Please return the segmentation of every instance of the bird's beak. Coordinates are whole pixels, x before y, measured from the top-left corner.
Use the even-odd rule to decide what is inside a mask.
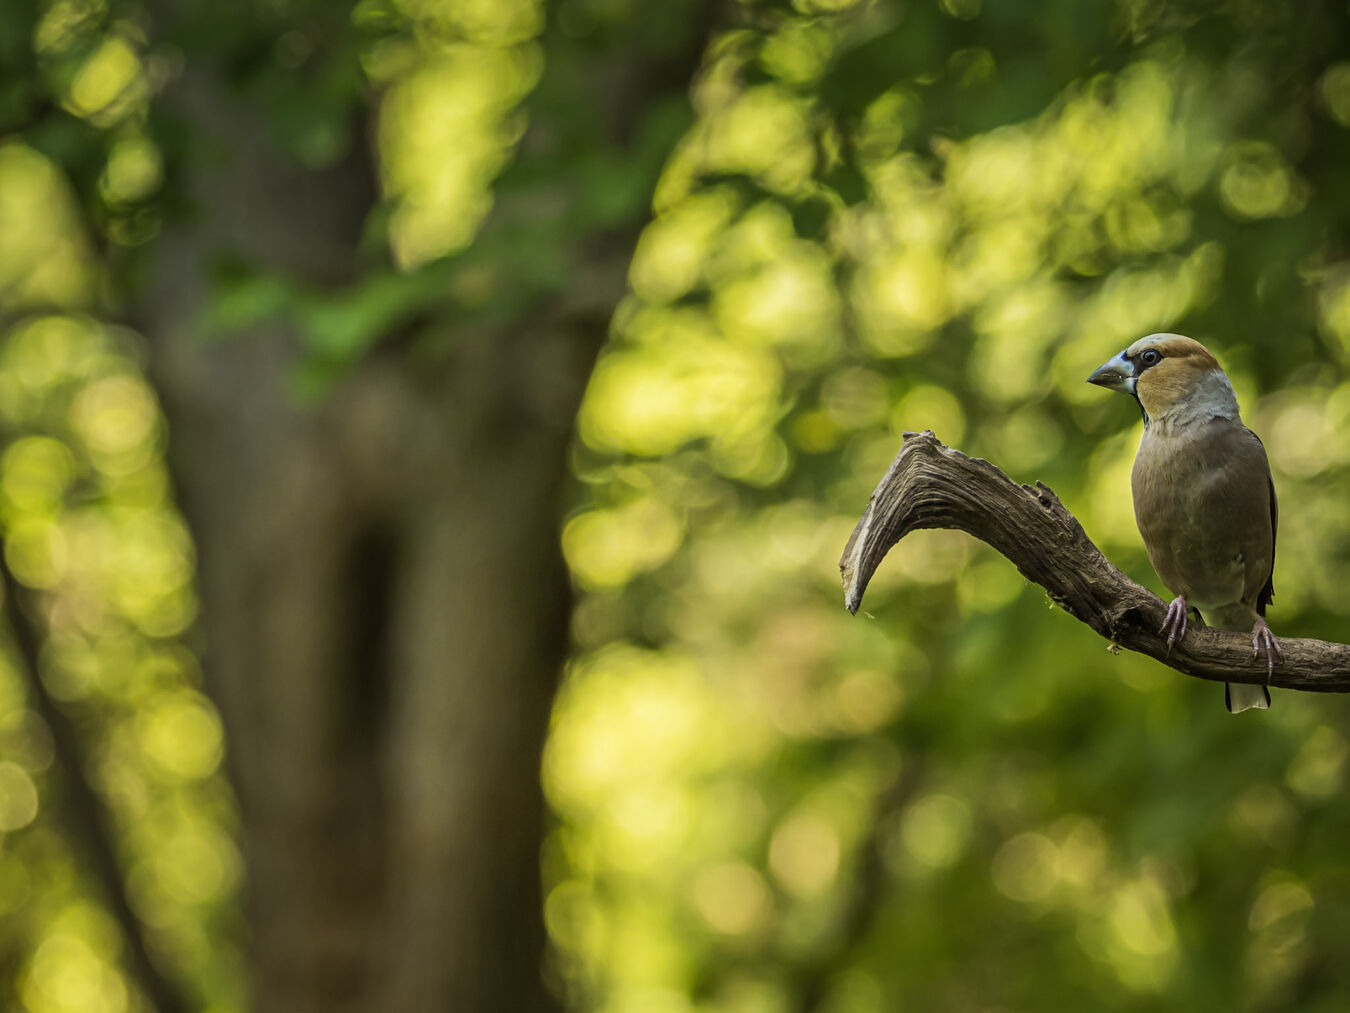
[[[1122,352],[1095,370],[1088,378],[1088,382],[1121,392],[1131,394],[1135,393],[1136,377],[1133,364],[1125,358],[1125,354]]]

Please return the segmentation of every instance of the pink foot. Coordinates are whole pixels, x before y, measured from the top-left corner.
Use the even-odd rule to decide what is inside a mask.
[[[1187,629],[1187,606],[1185,596],[1178,596],[1169,604],[1164,622],[1159,630],[1159,634],[1167,633],[1167,644],[1169,656],[1175,642],[1183,638]]]
[[[1273,672],[1274,661],[1277,657],[1282,661],[1282,654],[1277,641],[1264,619],[1257,616],[1252,635],[1253,654],[1254,658],[1264,654],[1267,662],[1268,678]]]

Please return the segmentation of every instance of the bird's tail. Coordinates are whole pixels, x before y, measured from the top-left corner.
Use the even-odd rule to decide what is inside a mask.
[[[1268,688],[1263,685],[1225,683],[1225,704],[1230,713],[1236,713],[1249,709],[1266,709],[1270,707],[1271,701]]]
[[[1264,685],[1225,683],[1225,704],[1230,713],[1237,713],[1250,709],[1266,709],[1270,707],[1271,701],[1268,688]],[[1250,632],[1252,625],[1251,615],[1243,605],[1237,604],[1214,610],[1205,615],[1206,623],[1213,628],[1238,632]]]

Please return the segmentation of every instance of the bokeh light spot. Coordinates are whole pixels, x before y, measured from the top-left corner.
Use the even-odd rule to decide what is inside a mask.
[[[570,520],[563,529],[562,545],[569,566],[584,584],[594,587],[615,587],[624,585],[637,574],[659,567],[676,551],[683,536],[684,526],[679,516],[656,497],[644,497],[618,509],[589,511]]]
[[[716,866],[701,872],[694,883],[694,902],[700,914],[715,931],[730,935],[745,935],[763,928],[768,921],[772,910],[772,897],[758,870],[744,863],[736,862]]]
[[[0,762],[0,831],[12,831],[28,825],[35,819],[39,808],[39,801],[36,786],[26,772],[14,762]]]
[[[952,16],[962,20],[971,20],[979,16],[982,5],[981,0],[940,0],[940,5],[945,12]]]
[[[1305,202],[1301,185],[1295,177],[1292,170],[1273,147],[1259,142],[1246,142],[1231,151],[1229,163],[1220,176],[1219,189],[1225,205],[1236,218],[1255,219],[1291,215],[1302,209]]]
[[[194,694],[186,693],[163,700],[146,718],[143,727],[143,748],[160,772],[174,779],[191,780],[207,777],[216,771],[223,753],[223,734],[219,719],[210,703]]]
[[[104,200],[112,205],[133,203],[149,195],[158,185],[162,176],[162,161],[158,148],[146,137],[130,137],[116,143],[109,154],[107,163],[99,184]]]
[[[901,838],[907,852],[927,869],[937,870],[946,868],[959,860],[969,841],[972,829],[972,815],[969,805],[961,799],[947,794],[935,793],[917,800],[903,814],[900,827]]]
[[[71,84],[69,96],[72,109],[79,116],[104,120],[116,118],[125,107],[130,93],[140,94],[145,89],[140,60],[126,40],[112,36],[106,39],[81,67]]]
[[[1321,94],[1328,111],[1341,126],[1350,127],[1350,62],[1342,62],[1330,66],[1323,75],[1320,84]]]
[[[1330,797],[1339,791],[1344,780],[1346,763],[1350,756],[1350,744],[1337,732],[1325,725],[1319,725],[1307,738],[1289,766],[1286,777],[1289,786],[1301,795],[1312,798]]]
[[[89,384],[76,397],[71,406],[71,420],[76,431],[87,445],[93,458],[103,470],[124,474],[144,464],[151,452],[150,438],[158,417],[157,407],[153,396],[144,382],[124,374],[104,377]]]
[[[222,836],[202,826],[188,823],[163,840],[154,858],[154,867],[158,883],[179,903],[199,904],[218,899],[225,890],[233,885],[239,874],[240,859],[232,844]]]
[[[778,881],[790,892],[800,896],[811,896],[821,893],[832,884],[838,871],[841,850],[838,834],[831,825],[818,815],[810,812],[800,812],[787,817],[775,831],[770,844],[769,863]]]
[[[104,917],[81,905],[76,905],[64,911],[56,921],[56,929],[38,945],[23,976],[21,990],[25,1006],[34,1013],[124,1013],[128,1007],[126,984],[110,960],[116,957],[117,948],[115,932]]]
[[[834,691],[834,721],[837,727],[850,734],[860,735],[879,730],[889,724],[895,717],[903,701],[901,685],[896,676],[869,670],[849,672],[839,680]]]
[[[4,547],[5,557],[16,577],[29,587],[50,588],[59,583],[66,571],[68,559],[67,542],[60,527],[50,520],[26,519],[18,522],[8,531]]]
[[[55,165],[37,152],[16,142],[0,143],[0,235],[0,292],[9,307],[29,304],[51,306],[79,306],[90,296],[95,280],[91,252],[86,241],[72,190]]]
[[[992,866],[992,876],[996,887],[1009,898],[1024,903],[1032,903],[1043,899],[1055,888],[1059,878],[1059,853],[1054,843],[1044,835],[1037,833],[1022,833],[1005,842],[996,853]]]
[[[380,123],[385,189],[396,202],[389,224],[391,246],[400,265],[410,269],[470,244],[493,201],[490,184],[504,165],[525,124],[512,111],[537,82],[542,67],[538,52],[528,45],[510,49],[461,45],[448,47],[401,78],[386,94]]]
[[[729,188],[713,187],[686,198],[648,224],[641,234],[629,270],[629,279],[635,293],[652,304],[673,301],[693,289],[700,280],[715,240],[719,238],[735,211],[738,203]]]
[[[48,437],[31,436],[20,438],[9,444],[0,460],[0,489],[3,493],[9,514],[54,514],[62,506],[67,489],[74,476],[75,463],[69,450],[59,441]]]

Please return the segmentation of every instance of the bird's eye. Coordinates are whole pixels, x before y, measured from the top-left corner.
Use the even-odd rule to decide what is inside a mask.
[[[1151,366],[1156,364],[1161,360],[1162,356],[1156,349],[1146,349],[1139,356],[1140,360],[1144,366]]]

